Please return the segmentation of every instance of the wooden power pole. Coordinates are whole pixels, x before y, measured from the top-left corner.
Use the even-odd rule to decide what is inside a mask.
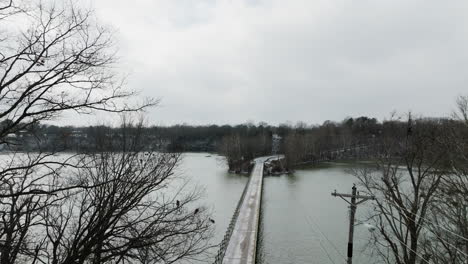
[[[357,186],[353,185],[352,190],[352,194],[345,194],[337,193],[336,190],[332,193],[332,196],[339,197],[341,198],[349,204],[350,204],[350,215],[349,230],[349,234],[347,250],[347,264],[352,264],[353,248],[353,243],[355,215],[356,211],[357,205],[368,200],[373,200],[375,196],[370,196],[358,195],[356,187]],[[349,201],[344,198],[351,198],[351,201]],[[357,199],[361,199],[358,202]]]

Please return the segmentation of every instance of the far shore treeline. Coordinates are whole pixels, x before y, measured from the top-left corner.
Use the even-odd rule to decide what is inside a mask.
[[[141,133],[146,139],[145,143],[148,148],[179,152],[222,152],[223,142],[227,143],[235,137],[246,151],[241,151],[246,159],[265,154],[270,154],[272,150],[272,139],[276,137],[282,141],[291,133],[304,135],[312,133],[320,137],[325,136],[323,144],[327,148],[332,148],[346,144],[356,144],[364,141],[371,137],[379,134],[385,122],[378,122],[376,118],[359,117],[357,118],[348,118],[341,122],[326,121],[320,125],[309,125],[303,122],[282,124],[275,126],[262,122],[255,124],[251,122],[237,125],[202,125],[196,126],[187,124],[168,126],[161,126],[135,127],[135,129],[142,129]],[[120,127],[114,127],[102,125],[94,126],[60,126],[36,123],[10,133],[4,143],[3,150],[8,150],[9,148],[31,150],[38,148],[42,150],[65,151],[79,151],[93,149],[100,141],[121,137],[124,129]],[[0,122],[0,128],[7,125],[9,121]],[[128,126],[125,131],[132,130]]]
[[[368,117],[347,118],[339,122],[327,121],[319,125],[311,125],[301,122],[295,124],[287,123],[274,126],[263,122],[256,124],[251,122],[237,125],[209,125],[195,126],[186,124],[170,126],[129,127],[91,126],[83,127],[36,124],[26,126],[22,129],[8,135],[0,145],[0,151],[18,150],[31,151],[37,150],[44,151],[52,151],[85,152],[112,146],[111,142],[120,140],[124,135],[133,129],[141,130],[136,133],[143,138],[141,145],[149,150],[154,150],[174,152],[216,152],[226,157],[230,170],[237,171],[248,171],[248,162],[258,156],[281,153],[286,155],[286,169],[324,157],[325,153],[339,150],[344,151],[364,147],[369,151],[378,151],[374,148],[385,138],[408,132],[412,123],[423,123],[428,127],[441,129],[448,128],[463,129],[462,121],[450,118],[418,118],[411,120],[411,114],[403,118],[393,118],[382,121]],[[8,124],[7,120],[0,123],[0,127]],[[360,155],[366,154],[361,150]]]

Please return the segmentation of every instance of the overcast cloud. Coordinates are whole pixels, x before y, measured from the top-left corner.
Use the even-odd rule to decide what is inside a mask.
[[[456,95],[468,94],[468,5],[468,1],[348,0],[167,0],[95,0],[92,4],[102,22],[117,30],[116,38],[120,53],[122,70],[130,73],[128,87],[141,90],[143,95],[162,98],[161,106],[149,112],[149,122],[169,125],[177,123],[204,124],[241,123],[250,120],[255,122],[264,121],[275,124],[289,120],[294,122],[300,120],[310,123],[321,123],[326,120],[341,120],[348,116],[366,115],[383,119],[394,110],[401,112],[411,111],[430,116],[445,116],[453,109]]]

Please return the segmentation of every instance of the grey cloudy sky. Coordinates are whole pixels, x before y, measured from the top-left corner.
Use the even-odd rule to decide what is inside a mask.
[[[456,95],[468,94],[468,1],[348,0],[115,0],[95,0],[92,5],[101,21],[115,29],[122,70],[130,73],[127,86],[142,91],[142,95],[162,98],[161,106],[149,112],[149,122],[169,125],[177,123],[204,124],[240,123],[250,120],[255,122],[264,121],[275,124],[289,120],[293,122],[300,120],[310,123],[320,123],[326,120],[341,120],[346,117],[365,115],[380,118],[388,117],[393,110],[435,116],[446,116],[454,107]]]

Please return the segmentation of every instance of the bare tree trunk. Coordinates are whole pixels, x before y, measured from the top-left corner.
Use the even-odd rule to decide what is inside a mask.
[[[427,263],[428,261],[420,244],[427,232],[428,224],[425,220],[428,216],[428,212],[434,201],[434,195],[440,184],[446,170],[444,160],[446,149],[439,140],[443,132],[439,125],[423,120],[412,121],[410,117],[407,130],[395,127],[384,140],[385,151],[381,154],[375,167],[366,167],[352,172],[358,177],[368,193],[376,196],[375,207],[375,215],[370,219],[376,223],[379,232],[374,233],[373,240],[376,244],[374,249],[383,259],[387,258],[398,263],[406,264]],[[391,257],[386,253],[386,249],[390,249]]]

